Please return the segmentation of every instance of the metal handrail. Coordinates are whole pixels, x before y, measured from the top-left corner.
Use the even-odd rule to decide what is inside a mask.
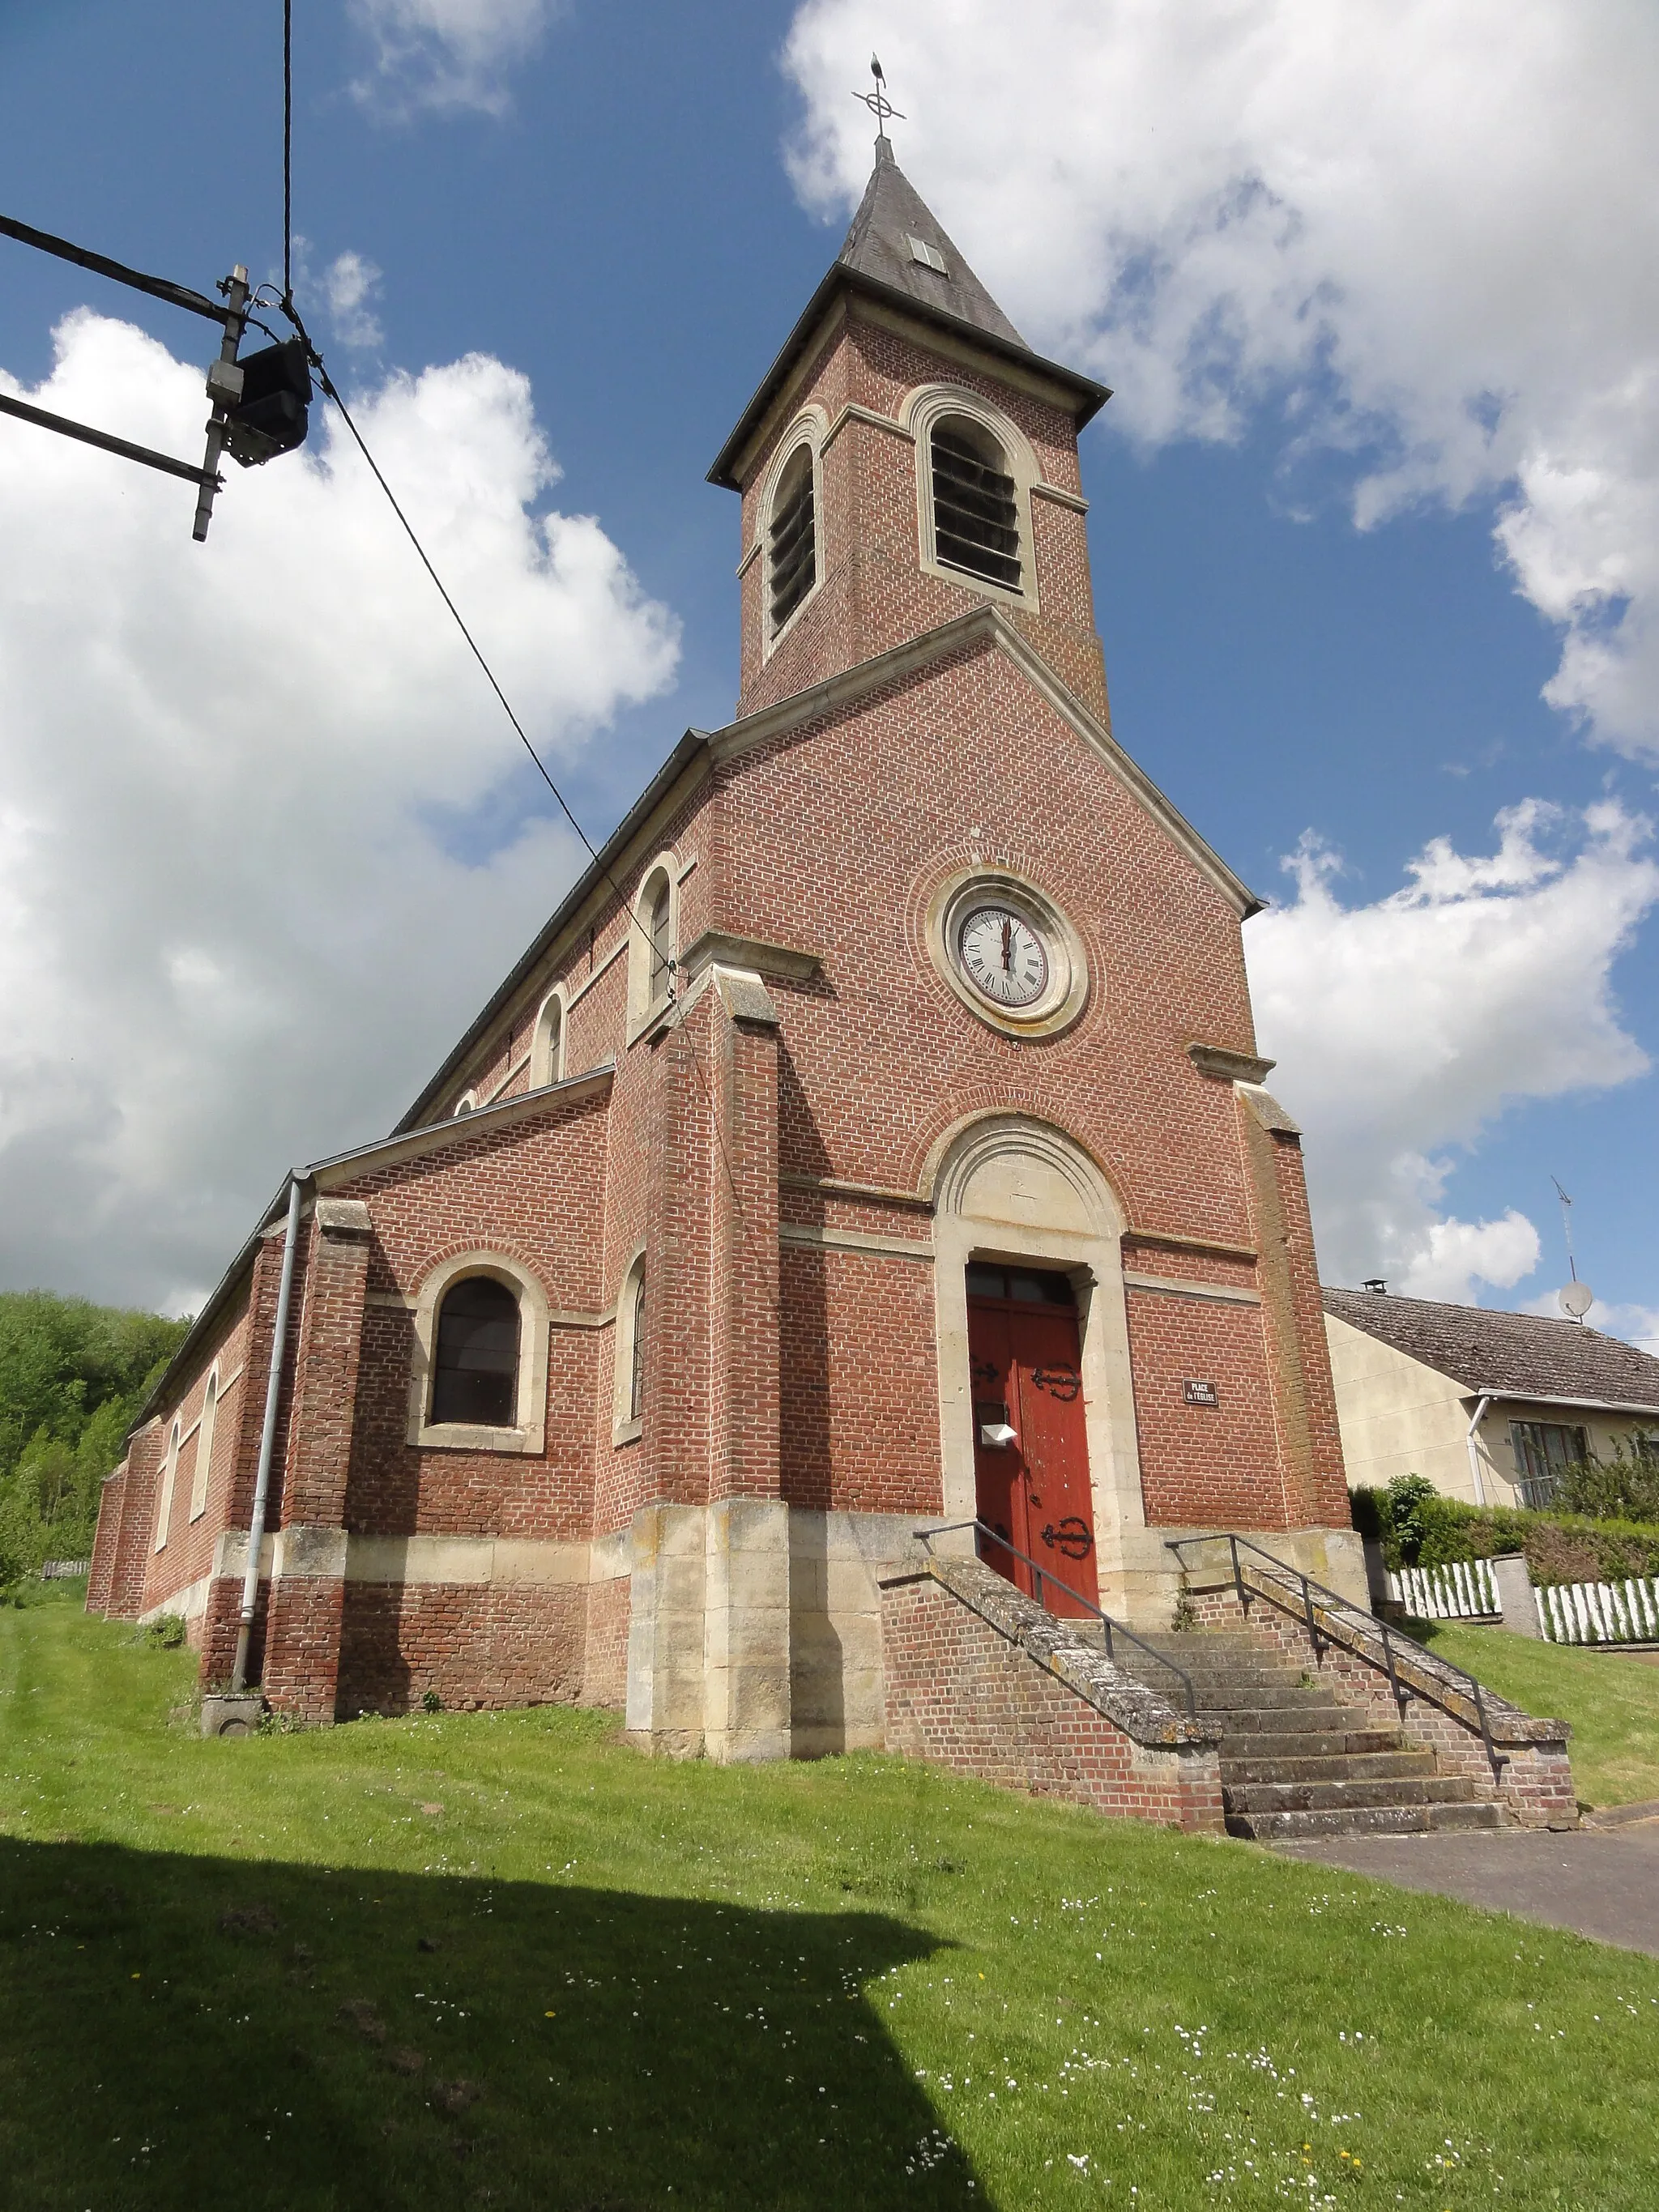
[[[1036,1601],[1047,1611],[1041,1591],[1045,1580],[1064,1593],[1103,1624],[1107,1659],[1115,1662],[1114,1635],[1124,1638],[1180,1679],[1185,1691],[1188,1717],[1196,1719],[1199,1712],[1191,1676],[1126,1626],[1106,1613],[1097,1603],[1071,1586],[1039,1561],[1023,1552],[990,1525],[975,1518],[930,1529],[915,1529],[912,1533],[932,1557],[932,1538],[972,1529],[975,1533],[975,1554],[983,1560],[980,1550],[980,1538],[988,1539],[997,1548],[1024,1562],[1038,1577]]]
[[[1180,1557],[1184,1546],[1224,1541],[1229,1545],[1235,1588],[1242,1609],[1248,1617],[1249,1595],[1243,1578],[1239,1556],[1240,1547],[1254,1553],[1279,1574],[1300,1583],[1304,1619],[1316,1661],[1322,1649],[1311,1594],[1316,1592],[1327,1604],[1354,1616],[1380,1634],[1390,1687],[1402,1720],[1411,1692],[1401,1685],[1389,1624],[1237,1532],[1219,1531],[1206,1534],[1165,1540],[1165,1547],[1176,1553],[1185,1573],[1187,1563]],[[1412,1651],[1419,1657],[1432,1656],[1437,1665],[1465,1682],[1476,1712],[1485,1747],[1496,1779],[1508,1759],[1498,1751],[1492,1733],[1481,1684],[1473,1674],[1437,1654],[1425,1655],[1422,1647],[1412,1642]],[[1324,1643],[1336,1641],[1327,1635]]]

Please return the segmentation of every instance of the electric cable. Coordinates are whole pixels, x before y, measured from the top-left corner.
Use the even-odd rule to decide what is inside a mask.
[[[332,380],[290,296],[278,304],[297,334],[324,393],[336,407],[428,574],[447,607],[521,744],[605,883],[614,893],[628,927],[638,930],[648,945],[653,943],[643,922],[548,770],[373,454]],[[738,1185],[698,1041],[687,1026],[683,1011],[678,1027],[687,1036],[734,1206],[753,1258],[761,1259]],[[668,961],[671,1003],[678,1004],[674,980],[678,964],[671,955]],[[778,1318],[776,1298],[773,1300],[774,1318]]]
[[[283,301],[292,302],[292,0],[283,0]]]

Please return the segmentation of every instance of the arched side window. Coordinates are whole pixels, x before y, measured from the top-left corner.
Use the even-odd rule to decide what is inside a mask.
[[[961,387],[942,385],[921,387],[908,394],[898,417],[915,441],[920,550],[922,568],[939,578],[1036,610],[1038,596],[1031,526],[1031,490],[1043,480],[1034,448],[1015,423],[980,395]]]
[[[181,1424],[176,1417],[171,1427],[166,1455],[161,1472],[154,1549],[158,1553],[166,1547],[168,1538],[172,1507],[181,1443]]]
[[[498,1252],[475,1250],[457,1254],[437,1267],[419,1288],[411,1317],[413,1340],[405,1442],[417,1447],[539,1454],[544,1449],[550,1327],[549,1299],[538,1277],[520,1261]]]
[[[1017,593],[1021,588],[1023,562],[1016,486],[1002,448],[986,429],[963,416],[947,416],[933,426],[929,452],[933,495],[934,555],[940,566],[956,568]]]
[[[812,592],[819,577],[816,454],[811,443],[803,441],[788,456],[774,490],[766,533],[767,594],[769,635],[775,642]]]
[[[632,1340],[629,1371],[629,1417],[635,1420],[641,1419],[644,1407],[646,1286],[644,1274],[641,1267],[634,1297]]]
[[[463,1424],[495,1428],[511,1426],[516,1413],[520,1330],[519,1300],[514,1291],[495,1278],[471,1275],[451,1285],[439,1307],[430,1417],[433,1424]]]
[[[620,1446],[641,1435],[647,1385],[646,1289],[645,1255],[642,1249],[635,1255],[624,1273],[616,1311],[613,1443]]]
[[[565,1008],[563,988],[559,987],[547,995],[538,1010],[532,1034],[528,1084],[532,1090],[562,1080],[565,1072]]]
[[[671,997],[678,933],[678,863],[673,853],[670,850],[658,856],[647,871],[633,908],[629,945],[629,1008],[628,1042],[631,1043],[665,1008]]]
[[[459,1118],[476,1111],[478,1103],[476,1091],[470,1089],[462,1094],[453,1108],[452,1118]]]
[[[209,1373],[198,1431],[189,1519],[193,1522],[200,1518],[206,1510],[219,1389],[219,1371],[216,1366]]]

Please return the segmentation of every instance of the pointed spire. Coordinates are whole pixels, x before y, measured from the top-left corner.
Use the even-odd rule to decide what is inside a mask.
[[[1107,387],[1036,354],[997,305],[898,166],[884,130],[876,142],[874,169],[842,249],[708,471],[708,482],[738,489],[738,466],[768,408],[839,296],[858,293],[876,303],[904,307],[925,324],[971,332],[988,354],[1041,380],[1068,404],[1079,429],[1111,396]]]
[[[883,133],[875,142],[875,166],[836,264],[910,298],[933,313],[949,315],[1008,343],[1024,348],[1026,342],[1000,308],[898,166],[891,143]]]

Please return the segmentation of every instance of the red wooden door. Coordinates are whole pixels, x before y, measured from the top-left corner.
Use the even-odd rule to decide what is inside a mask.
[[[1068,1590],[1097,1603],[1094,1528],[1081,1382],[1078,1318],[1069,1282],[1061,1275],[975,1264],[969,1268],[969,1311],[978,1518],[1008,1540],[1009,1551],[985,1540],[982,1556],[1000,1572],[1058,1615],[1084,1613]],[[1038,1577],[1016,1553],[1025,1553],[1067,1587]],[[1005,1427],[1014,1433],[1006,1443],[997,1439]]]

